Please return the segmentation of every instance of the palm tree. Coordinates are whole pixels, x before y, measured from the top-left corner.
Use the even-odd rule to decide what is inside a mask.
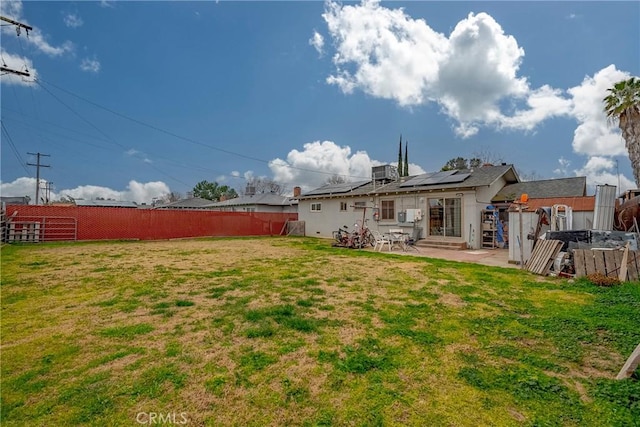
[[[622,133],[631,163],[634,175],[636,186],[640,187],[640,78],[632,77],[630,79],[616,83],[612,88],[608,89],[609,94],[602,100],[605,104],[604,110],[608,118],[612,122],[617,122]]]

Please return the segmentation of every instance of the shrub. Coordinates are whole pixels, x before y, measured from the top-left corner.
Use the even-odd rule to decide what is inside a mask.
[[[616,277],[608,277],[601,273],[594,273],[586,276],[589,281],[595,285],[600,286],[612,286],[620,284],[620,280]]]

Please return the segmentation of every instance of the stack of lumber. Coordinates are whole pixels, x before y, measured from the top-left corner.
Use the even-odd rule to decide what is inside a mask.
[[[527,270],[535,274],[543,275],[547,276],[552,265],[563,245],[563,242],[559,240],[538,240],[531,256],[526,265]]]

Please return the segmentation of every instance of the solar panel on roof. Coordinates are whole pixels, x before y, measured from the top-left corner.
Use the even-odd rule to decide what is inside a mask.
[[[426,173],[412,178],[399,186],[402,187],[406,187],[423,185],[424,184],[420,184],[431,176],[435,174],[436,173]]]
[[[469,173],[457,173],[457,170],[450,170],[446,171],[438,171],[440,172],[426,174],[415,177],[400,185],[400,187],[412,187],[450,183],[461,182],[469,176]]]
[[[312,195],[333,194],[337,194],[346,193],[363,186],[370,181],[361,181],[359,182],[353,182],[337,184],[328,186],[324,186],[317,189],[312,190],[304,194],[306,196]]]
[[[472,174],[469,173],[465,173],[461,174],[457,174],[446,177],[442,179],[439,183],[440,184],[451,183],[455,183],[464,181],[464,180]]]

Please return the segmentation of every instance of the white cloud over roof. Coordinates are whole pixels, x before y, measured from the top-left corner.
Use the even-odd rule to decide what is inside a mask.
[[[324,185],[328,179],[335,175],[341,176],[348,181],[359,181],[371,179],[371,167],[388,163],[371,159],[365,151],[358,151],[354,154],[349,146],[339,146],[331,141],[315,141],[304,145],[302,151],[294,149],[288,153],[286,160],[278,159],[272,160],[269,164],[275,181],[291,187],[300,186],[304,191],[313,189]],[[420,166],[410,163],[409,170],[410,175],[417,175],[425,172]]]

